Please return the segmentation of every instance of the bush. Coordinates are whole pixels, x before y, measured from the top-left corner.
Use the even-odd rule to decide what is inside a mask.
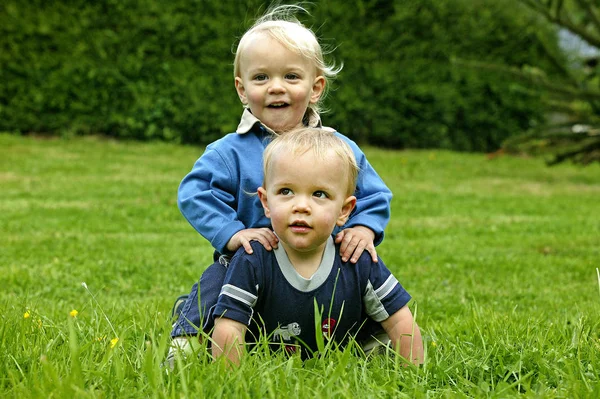
[[[455,0],[443,2],[432,0],[369,1],[355,0],[342,9],[333,5],[323,10],[321,18],[338,22],[324,25],[332,31],[328,33],[340,42],[338,52],[346,63],[330,106],[333,112],[327,116],[327,121],[362,142],[398,148],[433,147],[472,151],[490,151],[498,148],[505,138],[521,131],[543,119],[544,111],[536,94],[524,91],[519,83],[473,69],[467,69],[450,61],[455,57],[523,66],[534,61],[550,66],[549,71],[556,69],[547,56],[544,41],[554,40],[554,32],[517,7],[510,7],[511,1],[486,2],[482,0]],[[348,14],[347,9],[358,10]]]
[[[211,0],[128,0],[32,2],[5,1],[0,10],[0,130],[24,133],[37,132],[66,135],[100,133],[121,138],[154,139],[205,144],[235,129],[242,109],[234,89],[232,73],[233,43],[265,8],[259,0],[242,3]],[[432,0],[334,0],[311,6],[312,16],[299,16],[328,43],[339,46],[333,56],[345,65],[326,104],[332,111],[323,116],[324,122],[362,143],[393,147],[435,147],[484,152],[498,148],[503,140],[537,122],[544,114],[535,95],[524,95],[518,84],[453,65],[450,61],[455,56],[520,65],[545,60],[540,37],[549,37],[552,33],[504,2],[453,0],[439,2]]]

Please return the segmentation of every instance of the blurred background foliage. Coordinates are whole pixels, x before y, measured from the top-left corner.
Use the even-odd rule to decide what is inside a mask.
[[[574,83],[581,67],[559,44],[559,25],[522,0],[330,0],[305,3],[311,15],[298,15],[332,51],[329,58],[345,65],[325,104],[330,111],[322,116],[325,123],[361,143],[396,148],[443,148],[464,151],[497,151],[508,138],[524,137],[549,122],[558,102],[548,101],[547,88],[537,83],[536,75],[560,87],[562,81]],[[257,0],[232,1],[214,0],[165,0],[33,1],[4,0],[0,6],[0,130],[18,133],[39,133],[65,136],[95,134],[141,140],[158,139],[185,143],[206,144],[236,129],[242,109],[234,89],[232,71],[233,51],[240,36],[271,3]],[[552,1],[529,1],[552,6]],[[572,99],[562,103],[572,107]]]
[[[517,134],[504,141],[502,151],[550,155],[547,164],[553,165],[569,160],[575,163],[586,165],[596,162],[600,164],[600,3],[596,0],[518,0],[551,24],[559,28],[559,39],[568,59],[566,67],[558,80],[548,75],[541,68],[529,68],[521,70],[493,65],[491,69],[502,70],[505,75],[520,79],[535,90],[541,89],[544,94],[542,100],[548,116],[543,123],[532,127],[522,134]]]

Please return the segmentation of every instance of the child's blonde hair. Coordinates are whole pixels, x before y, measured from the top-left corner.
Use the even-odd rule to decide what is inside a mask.
[[[342,161],[342,165],[347,171],[347,186],[346,195],[350,196],[355,192],[359,170],[354,153],[348,144],[343,140],[332,132],[321,128],[304,127],[293,130],[282,135],[275,136],[273,140],[266,148],[263,155],[263,161],[264,185],[269,174],[273,173],[272,165],[277,155],[282,153],[297,156],[304,154],[310,151],[314,154],[317,159],[324,160],[333,153],[336,156]]]
[[[251,37],[261,33],[267,34],[291,51],[301,55],[312,62],[315,67],[316,76],[323,76],[325,80],[325,86],[323,94],[317,103],[308,106],[318,113],[322,111],[321,105],[329,90],[329,82],[334,79],[342,68],[342,65],[337,66],[333,63],[329,64],[325,62],[321,45],[313,31],[303,25],[295,16],[295,12],[301,11],[308,14],[307,10],[299,5],[280,5],[270,9],[262,16],[254,24],[241,38],[235,51],[234,68],[234,78],[240,77],[240,57]]]

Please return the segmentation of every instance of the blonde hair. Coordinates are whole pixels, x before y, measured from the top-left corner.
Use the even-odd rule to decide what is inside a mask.
[[[341,70],[343,65],[337,66],[333,63],[329,64],[325,62],[322,47],[313,31],[302,24],[295,16],[295,12],[301,11],[309,14],[307,10],[299,5],[280,5],[269,9],[262,17],[258,18],[252,27],[244,33],[239,42],[235,52],[234,67],[234,78],[240,77],[240,57],[251,37],[258,34],[266,34],[279,42],[289,50],[298,54],[312,62],[315,66],[315,76],[323,76],[325,80],[324,92],[318,102],[308,106],[318,113],[322,112],[322,103],[329,90],[329,82],[334,79]]]
[[[343,166],[347,171],[347,187],[346,194],[351,195],[355,192],[359,170],[354,153],[348,144],[343,140],[330,131],[320,128],[303,127],[291,131],[281,135],[276,136],[273,140],[266,148],[263,155],[263,171],[265,183],[269,174],[273,173],[272,165],[277,155],[283,153],[298,156],[308,152],[312,152],[318,160],[324,160],[333,153],[333,154],[339,158]]]

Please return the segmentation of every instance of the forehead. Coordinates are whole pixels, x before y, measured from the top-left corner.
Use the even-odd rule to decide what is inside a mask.
[[[246,39],[243,45],[239,50],[239,59],[243,64],[254,63],[269,65],[277,62],[281,63],[299,64],[305,67],[310,67],[312,63],[311,60],[301,54],[290,46],[283,43],[265,32],[257,32]]]
[[[349,176],[348,166],[344,162],[334,151],[327,151],[324,157],[318,157],[310,150],[300,154],[295,154],[290,151],[282,151],[277,154],[274,154],[270,170],[267,171],[266,179],[272,184],[309,184],[317,186],[339,186],[342,190],[346,187]]]
[[[303,26],[299,24],[287,21],[270,21],[262,24],[252,29],[243,36],[241,40],[240,45],[244,46],[254,40],[261,40],[272,39],[290,49],[312,49],[319,46],[316,38],[312,32]]]

